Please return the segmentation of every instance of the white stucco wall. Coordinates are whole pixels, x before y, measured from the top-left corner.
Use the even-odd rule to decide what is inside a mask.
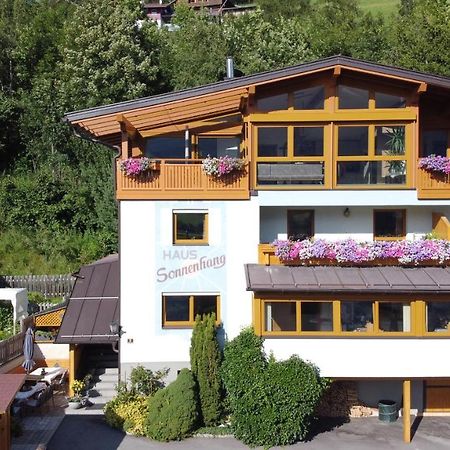
[[[265,344],[266,352],[273,352],[278,359],[286,359],[293,354],[297,354],[302,358],[310,361],[318,366],[323,376],[332,377],[373,378],[384,378],[409,377],[413,378],[442,377],[448,377],[450,373],[450,359],[446,357],[450,350],[450,339],[372,339],[364,338],[356,339],[337,338],[333,339],[321,338],[313,339],[302,338],[298,339],[266,339]]]
[[[315,213],[314,224],[315,237],[333,240],[345,239],[350,237],[360,241],[373,241],[373,210],[380,208],[356,206],[349,208],[350,214],[347,218],[343,214],[345,207],[337,207],[309,206],[303,209],[314,209]],[[450,217],[450,207],[434,207],[426,206],[402,207],[397,208],[406,209],[406,225],[407,239],[415,240],[432,230],[432,212],[440,212]],[[293,207],[266,206],[261,208],[260,237],[261,243],[270,242],[277,238],[279,234],[287,234],[287,209],[297,209]]]

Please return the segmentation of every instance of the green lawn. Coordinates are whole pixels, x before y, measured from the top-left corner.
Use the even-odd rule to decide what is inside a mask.
[[[389,16],[390,14],[395,12],[397,7],[400,2],[399,0],[359,0],[361,6],[364,11],[370,11],[374,13],[380,12],[385,15]]]

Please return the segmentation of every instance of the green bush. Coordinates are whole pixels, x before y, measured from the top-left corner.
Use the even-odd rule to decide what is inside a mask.
[[[191,359],[191,367],[194,378],[198,382],[201,417],[205,426],[213,426],[219,423],[222,411],[222,405],[223,389],[220,374],[221,354],[217,340],[215,320],[215,314],[210,314],[202,317],[197,316],[192,336],[190,353]]]
[[[251,329],[246,329],[225,347],[222,375],[228,395],[232,416],[232,424],[236,437],[248,445],[269,447],[279,445],[288,445],[305,438],[309,430],[315,409],[324,391],[328,385],[328,381],[320,378],[318,369],[310,363],[306,363],[297,356],[293,356],[287,360],[279,362],[272,358],[267,358],[263,351],[263,340],[255,335]]]
[[[146,396],[151,396],[155,394],[158,390],[163,389],[165,385],[162,380],[167,376],[169,370],[165,369],[158,371],[154,372],[149,369],[147,369],[140,365],[138,365],[132,369],[130,377],[130,389],[139,395]]]
[[[148,412],[149,400],[145,397],[137,396],[128,399],[127,401],[117,398],[113,399],[105,405],[104,413],[106,422],[111,426],[135,435],[144,436],[144,427]]]
[[[146,435],[151,438],[161,441],[180,440],[190,435],[194,431],[199,419],[198,404],[198,395],[195,382],[192,373],[187,369],[182,369],[179,374],[176,380],[164,389],[157,392],[149,401],[149,411],[146,423]]]

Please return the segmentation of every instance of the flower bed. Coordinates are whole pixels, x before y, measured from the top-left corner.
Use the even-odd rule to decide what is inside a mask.
[[[202,164],[202,168],[204,173],[210,176],[218,177],[219,178],[233,172],[242,170],[245,164],[245,161],[239,158],[234,158],[227,156],[215,158],[217,157],[208,157],[203,160]]]
[[[151,169],[152,163],[153,162],[150,158],[144,157],[138,158],[129,158],[124,160],[120,162],[120,170],[124,172],[128,176],[137,176]]]
[[[450,241],[434,239],[414,241],[403,240],[399,241],[389,241],[357,242],[351,239],[339,241],[327,241],[322,239],[312,240],[295,241],[289,240],[277,240],[273,242],[275,249],[275,255],[284,263],[315,264],[338,264],[364,265],[371,264],[390,265],[394,264],[405,265],[420,265],[445,264],[450,262]]]
[[[419,167],[427,171],[441,173],[446,175],[450,174],[450,158],[441,156],[431,155],[430,156],[419,159]]]

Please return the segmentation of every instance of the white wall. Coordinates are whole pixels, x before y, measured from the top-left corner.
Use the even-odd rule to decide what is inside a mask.
[[[34,343],[34,350],[33,359],[47,359],[51,360],[56,359],[64,359],[69,360],[69,344],[40,343]]]
[[[373,210],[378,208],[368,207],[349,207],[350,214],[347,218],[343,214],[345,207],[310,207],[306,209],[314,209],[315,213],[314,225],[315,237],[333,240],[352,238],[361,241],[373,241]],[[417,239],[432,230],[432,212],[441,212],[450,217],[450,208],[425,206],[421,207],[406,207],[406,223],[407,239]],[[271,242],[276,239],[279,233],[287,234],[287,210],[297,208],[279,207],[261,207],[261,214],[260,232],[261,242]]]
[[[303,359],[311,361],[318,366],[323,376],[332,377],[371,378],[400,378],[405,377],[416,378],[439,377],[448,377],[450,373],[450,360],[447,356],[450,352],[450,339],[413,339],[357,338],[311,339],[307,338],[287,339],[278,339],[266,339],[265,348],[267,352],[273,352],[277,359],[286,359],[293,354],[297,354]]]

